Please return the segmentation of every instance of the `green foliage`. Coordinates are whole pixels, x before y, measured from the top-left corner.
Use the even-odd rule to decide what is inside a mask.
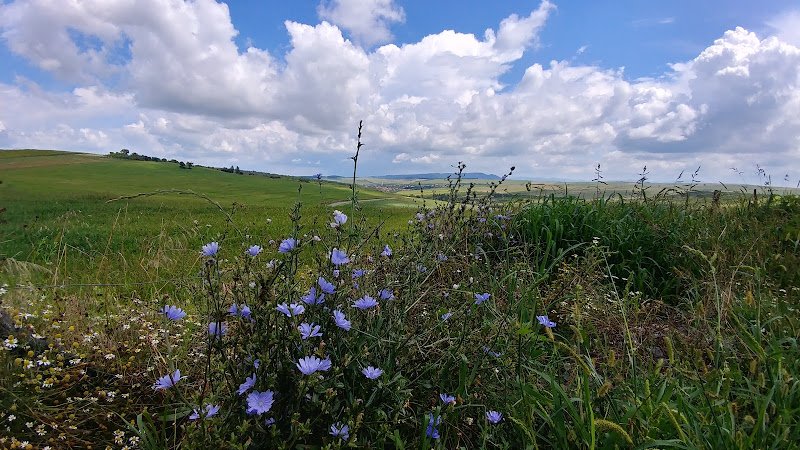
[[[798,198],[788,196],[719,206],[647,196],[647,200],[548,198],[527,204],[498,203],[492,198],[499,185],[484,194],[462,185],[460,164],[443,203],[394,214],[409,227],[387,227],[383,216],[367,208],[366,193],[342,192],[352,196],[348,221],[332,228],[331,206],[318,216],[305,213],[327,203],[331,186],[307,184],[286,194],[268,234],[258,234],[264,223],[242,224],[238,210],[227,207],[256,177],[234,177],[197,168],[185,176],[208,176],[210,192],[224,179],[231,191],[194,194],[184,185],[169,193],[125,199],[145,228],[154,201],[179,219],[181,233],[164,227],[136,259],[144,263],[179,260],[196,275],[168,288],[145,295],[134,283],[152,276],[154,269],[120,269],[107,251],[91,266],[95,277],[129,277],[129,292],[98,286],[83,290],[4,286],[0,301],[13,330],[0,349],[0,422],[10,447],[25,439],[38,447],[136,444],[141,448],[577,448],[600,449],[633,448],[798,448],[800,433],[800,374],[798,256]],[[334,283],[337,290],[299,316],[287,317],[275,308],[282,303],[300,303],[321,276]],[[247,394],[274,390],[274,402],[264,414],[247,414]],[[296,362],[305,355],[331,359],[331,369],[311,375],[301,375]],[[395,296],[366,311],[351,307],[355,299],[390,288]],[[92,233],[89,219],[76,213],[58,226],[62,240],[86,221],[84,233]],[[32,278],[37,266],[6,263],[4,277]],[[179,368],[185,378],[165,390],[154,391],[153,382]],[[42,255],[49,244],[57,262],[64,250],[45,234],[33,255]],[[187,318],[170,322],[159,310],[169,304],[186,309]],[[46,265],[40,266],[66,280],[77,276],[68,264]],[[319,324],[323,336],[300,339],[300,323]],[[336,326],[330,315],[338,307],[353,324],[349,332]],[[217,415],[191,420],[191,412],[211,404],[221,406]],[[217,255],[199,256],[200,245],[214,240],[222,244]],[[336,268],[330,259],[332,249],[343,249],[351,261]],[[126,258],[140,245],[129,230],[130,243],[113,250]],[[227,332],[219,338],[208,333],[208,323],[226,322]],[[348,440],[330,435],[331,424],[348,424]],[[249,305],[253,320],[228,312],[232,305]],[[277,244],[290,237],[298,240],[295,250],[279,253]],[[360,370],[369,365],[385,370],[377,379],[367,379]],[[243,396],[239,386],[255,372],[257,382]],[[489,409],[504,414],[496,425],[486,419]],[[256,257],[244,253],[252,243],[265,247]],[[455,402],[444,404],[440,393],[454,395]],[[35,345],[32,332],[50,345]],[[204,213],[198,224],[185,223]]]

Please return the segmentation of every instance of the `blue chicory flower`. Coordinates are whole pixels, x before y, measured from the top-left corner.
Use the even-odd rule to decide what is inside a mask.
[[[369,366],[363,369],[362,368],[362,372],[366,378],[373,380],[379,377],[383,374],[383,370],[379,368],[376,368],[372,366]]]
[[[318,284],[323,292],[323,293],[331,295],[335,293],[335,288],[334,284],[329,282],[323,277],[319,277],[318,280]]]
[[[174,373],[165,375],[161,377],[157,380],[153,386],[153,390],[165,390],[171,387],[176,385],[178,381],[186,377],[182,377],[179,369],[176,369]]]
[[[442,253],[439,253],[437,256],[437,261],[442,262],[444,262],[448,260],[447,256]]]
[[[182,309],[175,306],[170,305],[166,305],[160,310],[169,320],[176,321],[181,319],[185,317],[186,313]]]
[[[550,320],[547,315],[543,315],[539,316],[536,316],[536,317],[540,324],[548,328],[552,328],[556,326],[556,323]]]
[[[354,269],[352,272],[352,279],[356,279],[362,277],[365,273],[366,272],[362,269]]]
[[[284,240],[283,240],[279,246],[279,252],[282,253],[288,253],[295,249],[297,244],[297,243],[296,239],[292,238],[288,238]]]
[[[241,395],[245,393],[255,385],[256,379],[256,374],[254,373],[251,377],[247,377],[243,383],[239,386],[238,391],[237,391],[239,395]]]
[[[383,251],[381,252],[381,256],[387,257],[391,257],[393,252],[389,245],[387,245],[389,244],[385,245]]]
[[[348,217],[345,214],[338,210],[334,210],[334,222],[330,226],[335,228],[340,226],[347,222]]]
[[[320,304],[324,303],[325,295],[324,293],[317,296],[316,293],[317,292],[315,287],[311,287],[306,295],[302,296],[301,299],[303,302],[309,305],[313,305]]]
[[[239,310],[239,316],[243,318],[252,320],[251,317],[251,311],[248,305],[244,304],[241,304]]]
[[[331,253],[331,262],[336,266],[344,265],[349,263],[350,261],[345,252],[338,249],[334,248]]]
[[[329,358],[326,358],[321,360],[315,356],[309,356],[299,359],[296,365],[301,372],[306,375],[310,375],[318,371],[328,371],[331,367],[331,362]]]
[[[313,323],[309,324],[304,322],[299,325],[298,329],[301,335],[301,338],[304,340],[308,339],[312,337],[320,337],[323,335],[320,331],[320,326]]]
[[[441,393],[439,396],[441,400],[445,405],[454,404],[455,404],[456,400],[455,397],[450,395],[446,393]]]
[[[247,251],[246,252],[249,256],[254,257],[258,255],[262,250],[261,246],[256,245],[252,245],[254,246],[249,247]]]
[[[496,424],[502,421],[503,416],[502,413],[492,410],[486,412],[486,417],[488,421],[492,424]]]
[[[223,322],[209,322],[208,329],[209,335],[219,338],[223,335],[227,333],[227,324]]]
[[[364,295],[363,297],[355,301],[353,305],[355,307],[362,310],[371,308],[375,307],[379,304],[375,299],[368,295]]]
[[[395,298],[392,290],[388,289],[382,289],[378,294],[379,298],[383,300],[392,300]]]
[[[486,346],[483,346],[483,351],[487,354],[494,357],[498,357],[502,356],[502,353],[493,351],[490,347]]]
[[[429,422],[427,427],[426,432],[427,437],[434,439],[439,439],[440,435],[438,429],[436,428],[441,422],[441,417],[439,416],[434,417],[434,413],[429,413]]]
[[[444,321],[448,320],[453,314],[454,313],[448,312],[445,313],[441,315],[441,320]]]
[[[300,304],[292,303],[287,306],[286,303],[280,303],[275,309],[284,314],[288,317],[296,316],[301,314],[305,311],[305,307]]]
[[[217,405],[213,405],[210,404],[201,409],[202,410],[204,409],[202,416],[205,418],[209,418],[215,416],[218,412],[221,406]],[[192,414],[189,416],[189,420],[197,420],[201,417],[201,413],[198,409],[194,409]]]
[[[346,317],[344,313],[338,310],[333,310],[333,317],[335,322],[338,327],[348,332],[351,328],[351,323]]]
[[[206,257],[212,257],[216,255],[218,251],[220,246],[217,242],[211,242],[202,246],[202,255]]]
[[[349,439],[349,429],[348,425],[344,424],[344,426],[341,422],[337,422],[337,423],[330,425],[330,434],[335,437],[339,437],[345,441]]]
[[[274,391],[269,390],[262,392],[254,391],[249,394],[247,398],[247,415],[259,415],[268,412],[273,404],[274,400]]]
[[[479,294],[475,293],[477,294],[474,294],[475,300],[474,304],[475,303],[476,305],[480,305],[491,297],[491,294],[487,293]]]

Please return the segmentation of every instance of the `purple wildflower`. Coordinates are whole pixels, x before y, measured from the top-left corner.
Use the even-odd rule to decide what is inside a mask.
[[[442,253],[439,253],[437,256],[437,261],[442,262],[444,262],[448,260],[448,257]]]
[[[303,302],[309,305],[313,305],[320,304],[324,303],[325,294],[321,294],[317,297],[316,292],[317,292],[315,287],[311,287],[306,295],[302,296],[301,299]]]
[[[223,322],[211,322],[208,326],[209,335],[219,338],[223,335],[227,333],[227,324]]]
[[[334,222],[330,224],[332,228],[336,228],[342,225],[347,222],[348,217],[345,214],[338,210],[334,210]]]
[[[262,250],[261,246],[256,245],[252,245],[254,246],[249,247],[247,251],[246,252],[249,256],[254,257],[258,255]]]
[[[299,359],[296,365],[301,372],[306,375],[310,375],[318,371],[328,371],[331,367],[331,362],[329,358],[326,358],[321,360],[315,356],[310,356]]]
[[[373,380],[379,377],[383,374],[383,370],[379,368],[376,368],[372,366],[369,366],[363,369],[362,368],[362,372],[366,378]]]
[[[169,320],[176,321],[181,319],[185,317],[186,313],[182,309],[175,306],[170,305],[166,305],[160,310]]]
[[[344,425],[340,422],[330,425],[330,434],[335,437],[339,437],[346,441],[349,439],[349,429],[348,425],[344,424]]]
[[[245,393],[255,385],[256,379],[256,375],[255,373],[250,377],[245,378],[245,382],[240,385],[237,391],[239,395],[241,395]]]
[[[274,393],[270,390],[262,392],[254,391],[249,394],[247,398],[247,414],[252,415],[259,415],[267,412],[270,410],[274,400]]]
[[[386,246],[385,244],[383,251],[381,252],[381,256],[387,257],[391,257],[392,255],[392,250],[389,246],[388,243]]]
[[[477,294],[474,294],[475,300],[474,304],[475,303],[476,305],[480,305],[491,297],[491,294],[487,293],[479,294],[475,293]]]
[[[244,304],[241,304],[239,310],[239,315],[243,318],[247,319],[251,319],[251,311],[248,305]]]
[[[336,266],[344,265],[349,263],[350,261],[346,253],[336,248],[334,248],[331,253],[331,262]]]
[[[284,240],[283,240],[279,246],[279,252],[282,253],[288,253],[295,249],[297,244],[297,243],[296,239],[292,238],[288,238]]]
[[[354,269],[352,272],[352,279],[356,279],[362,277],[365,273],[366,272],[362,269]]]
[[[441,400],[445,405],[454,404],[455,404],[456,400],[455,397],[445,393],[441,393],[439,396]]]
[[[312,337],[320,337],[323,335],[320,331],[320,326],[313,323],[309,324],[304,322],[299,325],[298,329],[301,335],[301,338],[304,340],[308,339]]]
[[[556,326],[556,323],[550,320],[547,315],[544,315],[540,316],[536,316],[536,317],[540,324],[548,328],[552,328]]]
[[[216,242],[211,242],[202,246],[202,255],[208,257],[212,257],[216,255],[219,249],[219,244]]]
[[[429,418],[429,422],[426,431],[427,436],[433,439],[439,439],[440,435],[438,429],[436,428],[441,422],[441,417],[439,416],[434,417],[434,413],[430,413]]]
[[[206,405],[202,414],[203,418],[209,418],[215,416],[218,412],[221,406],[217,405]],[[197,420],[201,417],[201,413],[198,409],[194,409],[192,414],[189,416],[189,420]]]
[[[383,300],[392,300],[395,298],[392,290],[388,289],[382,289],[378,294],[379,298]]]
[[[492,424],[496,424],[502,421],[503,416],[500,412],[492,410],[493,411],[487,411],[486,413],[486,417],[488,421]]]
[[[483,352],[487,354],[494,357],[498,357],[502,356],[502,353],[493,351],[490,347],[486,346],[483,346]]]
[[[318,286],[319,284],[321,290],[326,294],[331,294],[331,295],[335,293],[335,288],[334,284],[329,282],[323,277],[319,277],[318,280]]]
[[[346,317],[344,313],[338,310],[333,310],[333,317],[335,322],[338,327],[348,332],[351,328],[351,323]]]
[[[280,303],[275,309],[284,314],[288,317],[296,316],[301,314],[305,311],[305,307],[300,304],[292,303],[287,306],[286,303]]]
[[[176,369],[174,373],[165,375],[161,377],[157,380],[153,386],[153,390],[165,390],[171,387],[176,385],[183,377],[182,377],[179,369]]]
[[[353,306],[359,309],[368,309],[374,307],[378,305],[378,303],[375,299],[368,295],[364,295],[363,297],[359,299],[354,302]]]

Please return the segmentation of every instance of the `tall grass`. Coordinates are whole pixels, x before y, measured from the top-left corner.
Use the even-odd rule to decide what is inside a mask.
[[[635,201],[618,197],[590,199],[548,197],[525,203],[495,202],[496,186],[484,194],[462,184],[460,164],[444,204],[426,205],[407,217],[408,226],[402,233],[386,229],[382,219],[364,214],[353,190],[348,220],[337,214],[309,223],[302,193],[271,244],[231,230],[199,238],[222,243],[218,252],[191,250],[198,274],[166,295],[111,297],[101,288],[76,294],[64,290],[3,288],[3,309],[14,328],[0,355],[0,424],[7,436],[0,443],[19,447],[19,441],[55,448],[137,445],[141,448],[737,448],[797,448],[800,441],[800,349],[798,345],[798,199],[778,196],[768,203],[732,202],[724,207],[654,196]],[[147,246],[146,255],[156,266],[173,260],[172,245],[191,247],[166,231]],[[312,356],[332,362],[330,368],[308,375],[298,369],[298,360]],[[164,389],[153,390],[153,383],[178,369],[185,378]],[[273,392],[270,406],[255,411],[248,395]],[[180,306],[188,316],[172,321],[160,311],[164,306]],[[303,324],[319,325],[322,336],[303,337]],[[336,291],[315,302],[324,286],[319,277],[331,282]],[[352,306],[368,295],[379,305],[365,309]],[[293,303],[305,307],[299,316],[281,312]],[[332,317],[334,309],[346,315],[350,330]],[[368,366],[383,369],[375,379],[363,375]],[[47,339],[48,347],[36,346],[32,333]],[[203,417],[207,406],[220,406],[215,416]],[[256,256],[245,253],[255,243],[264,247]],[[97,265],[103,271],[115,270],[110,260]],[[224,324],[227,332],[219,336],[208,332]]]

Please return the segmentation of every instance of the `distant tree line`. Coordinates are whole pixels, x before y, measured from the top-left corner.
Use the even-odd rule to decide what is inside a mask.
[[[227,173],[233,173],[238,174],[243,176],[244,172],[240,170],[239,166],[232,166],[229,168],[219,168],[219,170],[220,170]]]
[[[185,162],[174,159],[167,160],[166,158],[161,158],[144,155],[141,155],[135,152],[131,152],[127,149],[122,149],[118,152],[110,152],[108,156],[114,158],[143,161],[166,162],[178,164],[181,169],[191,169],[195,165],[191,162]]]

